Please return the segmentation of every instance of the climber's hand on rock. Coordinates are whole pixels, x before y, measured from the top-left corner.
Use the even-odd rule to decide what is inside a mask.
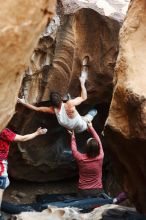
[[[25,102],[26,104],[25,99],[23,99],[17,98],[17,103],[25,104]]]

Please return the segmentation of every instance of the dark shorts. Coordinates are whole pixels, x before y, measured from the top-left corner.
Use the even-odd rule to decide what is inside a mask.
[[[102,193],[104,193],[104,190],[102,189],[78,189],[78,196],[81,197],[97,197]]]
[[[0,176],[0,189],[5,189],[9,186],[10,182],[8,177]]]

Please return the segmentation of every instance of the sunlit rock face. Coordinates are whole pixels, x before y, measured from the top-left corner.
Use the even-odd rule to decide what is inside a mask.
[[[115,63],[118,51],[118,36],[120,25],[117,21],[99,14],[95,11],[91,9],[81,9],[74,14],[61,16],[60,25],[57,17],[53,20],[54,35],[53,31],[48,37],[46,32],[36,48],[32,57],[30,66],[26,73],[20,93],[21,98],[23,95],[27,101],[31,103],[46,104],[48,105],[49,95],[51,91],[58,91],[63,95],[69,92],[72,97],[80,95],[80,89],[79,78],[82,66],[82,60],[84,56],[88,55],[90,60],[89,65],[89,73],[86,85],[88,93],[88,98],[84,105],[81,105],[79,110],[81,114],[86,114],[91,107],[98,106],[98,115],[94,121],[95,128],[100,132],[103,128],[104,122],[107,116],[108,108],[111,100],[113,84],[112,82]],[[76,175],[75,163],[72,162],[72,158],[67,151],[70,150],[70,138],[65,129],[58,124],[56,117],[48,114],[38,113],[28,110],[21,106],[21,110],[18,111],[11,124],[15,125],[16,131],[22,134],[32,132],[39,126],[48,128],[48,133],[44,136],[39,137],[29,142],[21,144],[17,147],[11,148],[10,165],[9,169],[11,176],[20,179],[24,179],[32,181],[46,181],[63,179]],[[85,144],[85,139],[90,136],[86,133],[80,134],[77,140],[80,147]],[[17,160],[13,156],[14,154],[18,156]],[[51,29],[48,27],[48,31]]]
[[[0,53],[1,57],[0,62],[0,101],[1,105],[0,112],[0,130],[6,126],[8,122],[14,114],[15,106],[18,94],[21,84],[24,70],[28,64],[30,57],[37,42],[40,34],[43,30],[47,22],[53,15],[55,11],[55,0],[37,0],[39,1],[32,0],[28,1],[18,0],[13,1],[10,0],[1,2],[0,23]]]
[[[67,14],[73,13],[82,8],[90,8],[96,11],[102,15],[110,17],[118,21],[123,21],[124,18],[127,11],[127,10],[130,0],[93,0],[61,0],[62,4],[64,7],[64,12]]]
[[[119,180],[132,201],[140,212],[146,213],[146,190],[145,186],[146,178],[146,174],[145,170],[146,164],[146,64],[145,60],[146,54],[146,16],[145,12],[146,8],[145,1],[133,0],[129,10],[126,19],[120,32],[120,49],[115,71],[115,87],[106,128],[106,136],[111,146],[111,151],[113,154],[116,170],[118,172]]]
[[[60,23],[60,19],[58,15],[54,15],[52,19],[47,25],[44,32],[40,35],[39,41],[37,46],[33,52],[32,56],[31,56],[29,65],[27,69],[25,70],[24,77],[21,88],[20,92],[20,96],[25,98],[26,101],[34,103],[38,102],[41,98],[48,81],[48,73],[53,60],[55,47],[56,40],[56,36]],[[47,98],[48,100],[48,95]]]

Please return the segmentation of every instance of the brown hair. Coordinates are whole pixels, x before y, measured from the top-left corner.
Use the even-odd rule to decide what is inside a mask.
[[[86,149],[86,153],[89,158],[93,158],[99,155],[99,146],[97,142],[94,138],[91,138],[87,140]]]
[[[54,107],[58,107],[56,108],[60,107],[61,103],[62,103],[62,99],[61,95],[57,92],[51,92],[50,95],[50,99],[51,105]]]

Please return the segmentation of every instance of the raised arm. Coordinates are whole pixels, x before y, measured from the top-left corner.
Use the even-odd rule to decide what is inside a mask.
[[[89,123],[88,124],[88,130],[92,135],[93,139],[94,137],[95,139],[99,145],[99,152],[100,152],[98,156],[98,158],[103,158],[104,157],[104,153],[102,145],[100,138],[97,133],[93,127],[91,122]]]
[[[37,107],[25,102],[23,99],[18,98],[17,101],[19,103],[20,103],[26,107],[32,110],[34,110],[40,112],[50,113],[54,114],[55,113],[53,107]]]
[[[48,129],[42,129],[41,127],[39,128],[33,133],[24,135],[18,135],[17,133],[14,139],[15,142],[19,142],[17,141],[24,142],[30,140],[40,135],[46,134],[47,130]]]
[[[81,104],[81,103],[87,99],[87,91],[85,87],[85,83],[86,79],[85,77],[80,77],[79,80],[80,78],[81,91],[81,95],[78,97],[69,101],[72,105],[76,106]]]
[[[76,140],[74,132],[72,132],[71,139],[71,147],[72,153],[74,157],[76,160],[80,160],[82,156],[82,155],[77,149]]]

